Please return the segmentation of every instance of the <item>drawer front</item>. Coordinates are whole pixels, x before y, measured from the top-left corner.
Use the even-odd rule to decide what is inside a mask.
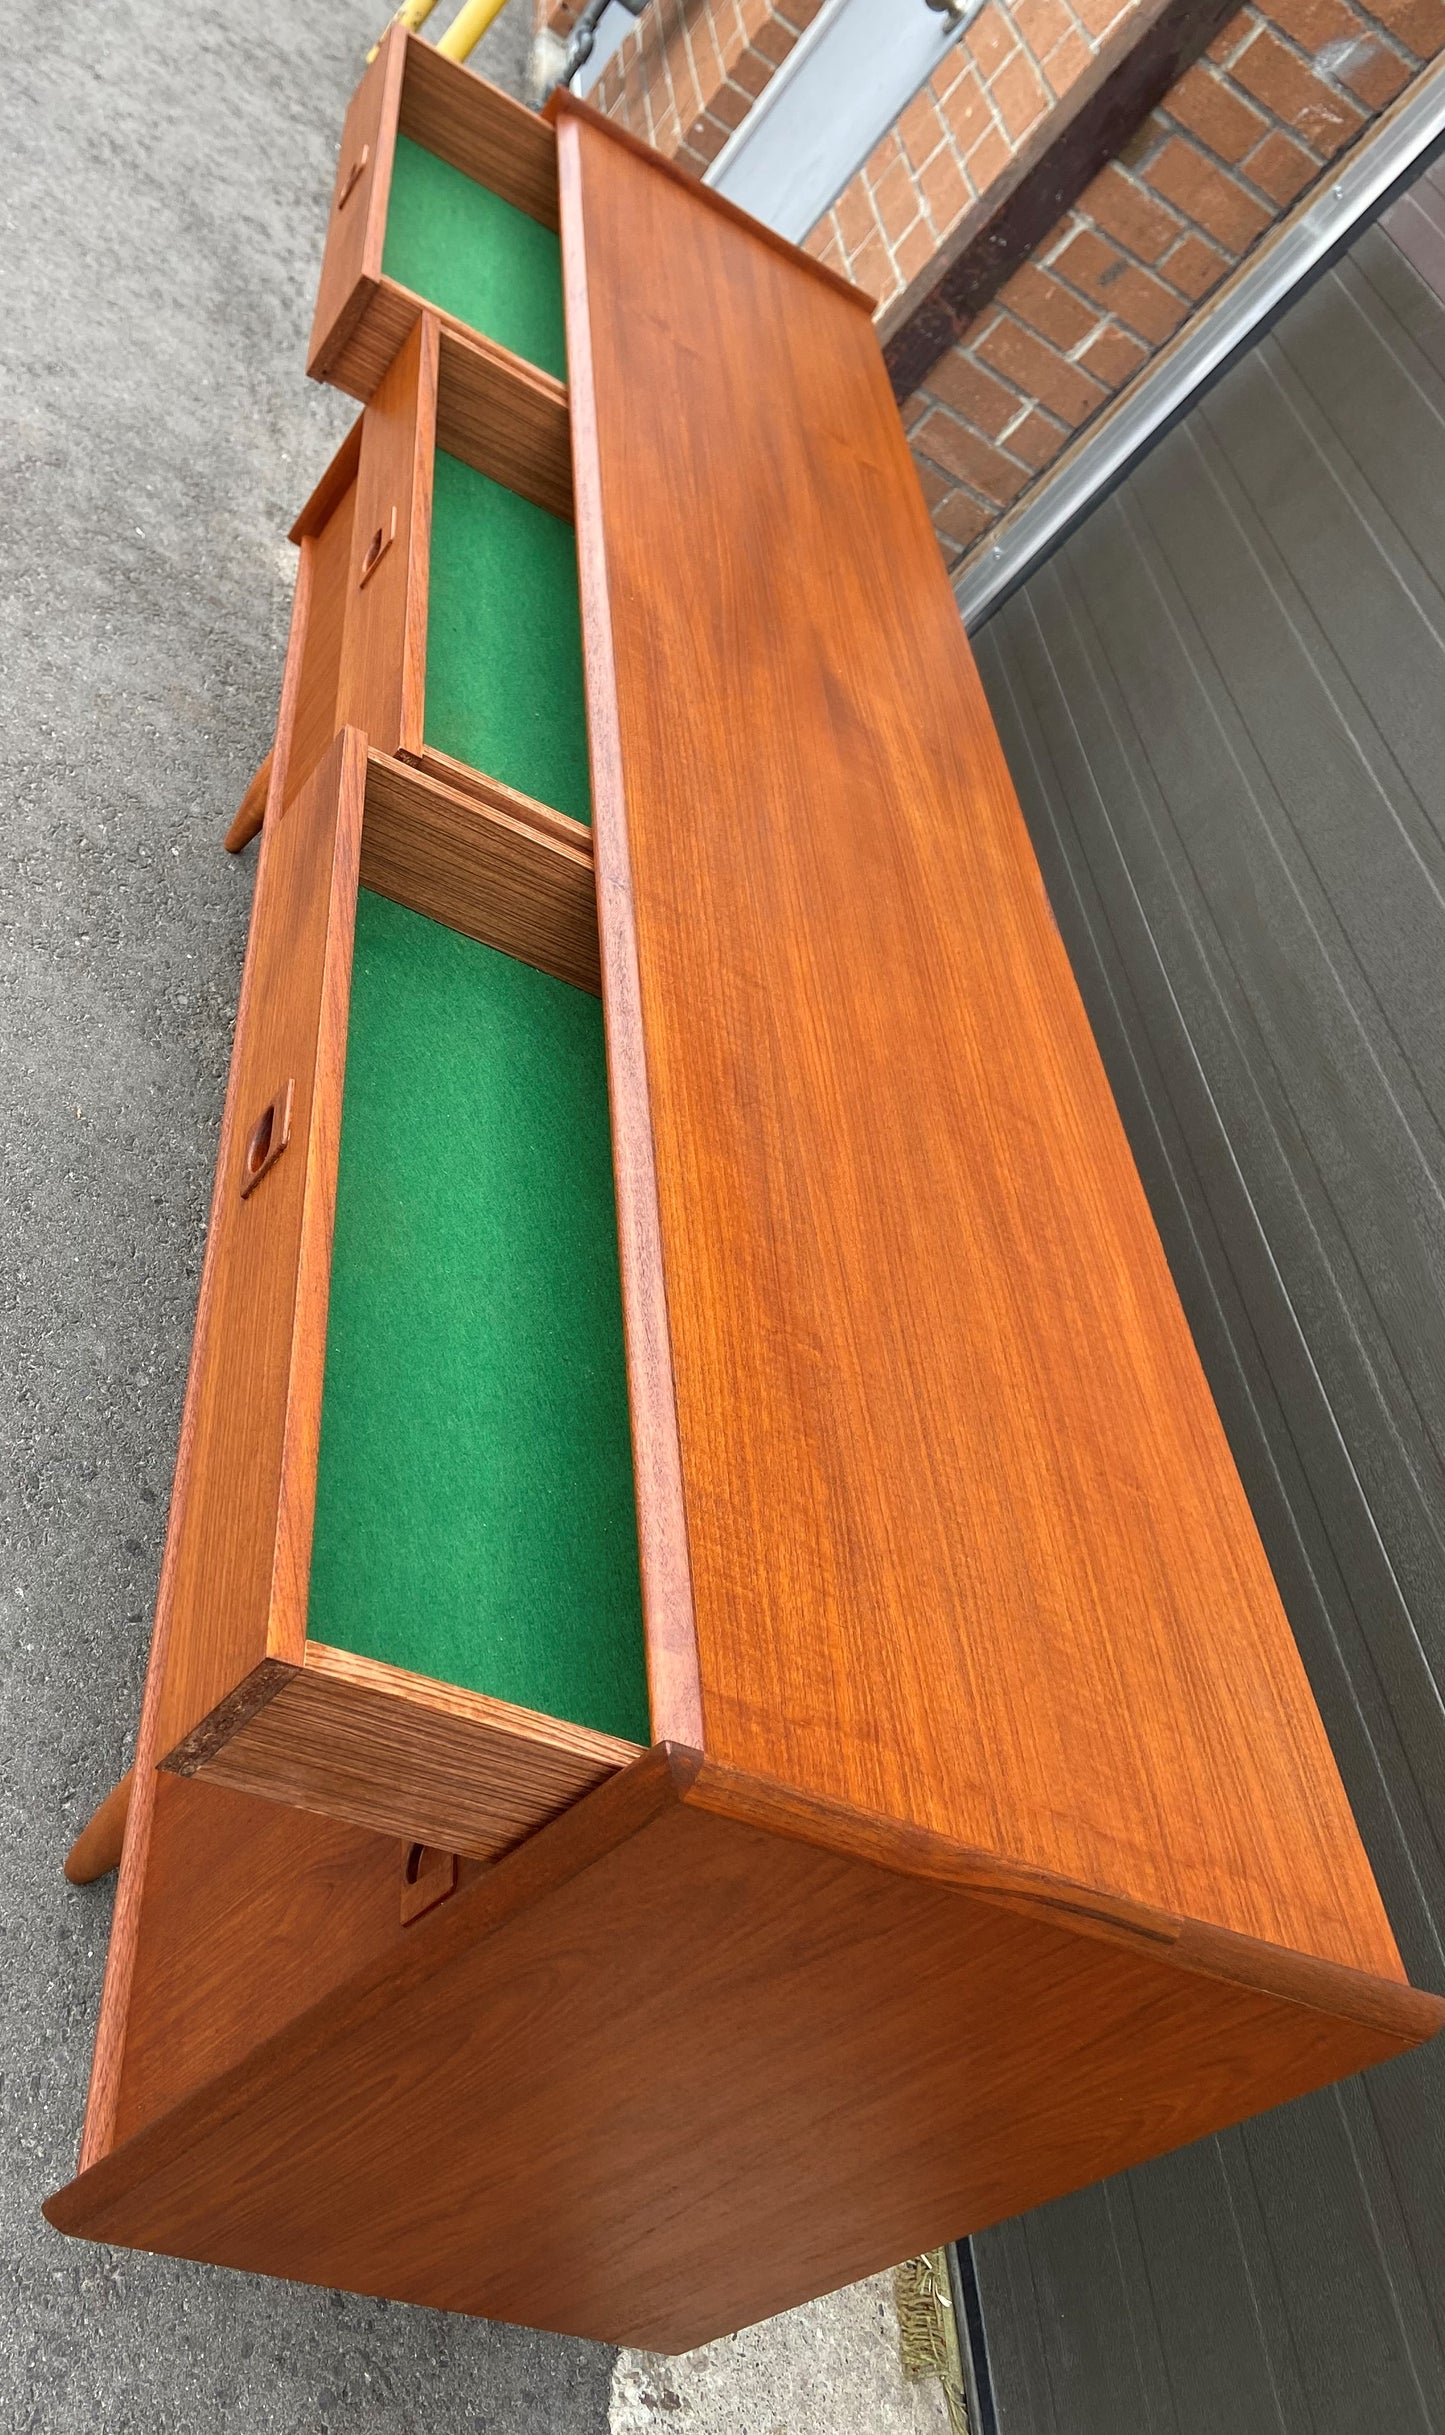
[[[308,368],[314,378],[329,379],[335,358],[343,350],[379,279],[405,57],[404,43],[393,36],[386,39],[352,98],[343,130],[308,358]]]
[[[163,1752],[237,1688],[268,1657],[301,1662],[353,931],[365,782],[365,738],[348,731],[336,739],[294,801],[266,826],[229,1084],[158,1613],[153,1663],[161,1666],[157,1750]]]
[[[341,647],[336,724],[361,728],[375,749],[391,754],[419,751],[423,742],[429,557],[437,407],[438,325],[433,315],[420,317],[366,409],[361,436]]]

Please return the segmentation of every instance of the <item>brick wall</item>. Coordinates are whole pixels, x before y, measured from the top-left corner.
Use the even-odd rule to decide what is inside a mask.
[[[653,0],[606,66],[588,96],[589,102],[699,177],[718,153],[817,12],[823,0]],[[536,0],[536,22],[565,36],[578,12],[578,0]]]
[[[1177,330],[1229,272],[1445,44],[1445,0],[1250,0],[906,402],[903,415],[945,559],[954,566]],[[1141,0],[992,0],[808,238],[808,249],[875,295],[885,337],[936,278],[954,237],[1102,48],[1121,35]],[[590,94],[594,104],[696,174],[706,169],[816,14],[822,0],[652,0]],[[565,33],[575,0],[534,0],[538,21]]]
[[[1090,64],[1101,44],[1134,14],[1138,0],[991,0],[806,241],[809,249],[876,297],[885,332],[959,223],[1009,166],[1014,156]]]
[[[1126,146],[938,364],[903,413],[945,559],[955,564],[1253,248],[1266,228],[1323,176],[1329,165],[1445,44],[1445,7],[1440,0],[1265,0],[1242,8]]]

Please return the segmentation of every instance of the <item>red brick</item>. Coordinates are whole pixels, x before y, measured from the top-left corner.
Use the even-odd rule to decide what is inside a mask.
[[[725,130],[705,116],[695,121],[688,131],[687,143],[690,150],[707,166],[717,157],[727,139]]]
[[[1051,51],[1075,29],[1070,11],[1061,0],[1017,0],[1012,13],[1015,30],[1040,66]]]
[[[1228,250],[1241,255],[1269,222],[1270,212],[1191,142],[1179,136],[1170,141],[1147,171],[1148,183]]]
[[[748,114],[751,105],[749,97],[729,83],[720,87],[714,94],[709,106],[709,116],[733,133]]]
[[[930,223],[919,215],[901,239],[895,241],[892,250],[898,275],[903,285],[908,285],[933,261],[936,250],[936,241]]]
[[[1371,14],[1383,24],[1421,60],[1432,58],[1445,46],[1445,8],[1440,0],[1370,0]]]
[[[1294,139],[1279,129],[1271,133],[1243,165],[1243,174],[1266,194],[1281,211],[1286,208],[1321,174],[1318,160]]]
[[[849,277],[878,303],[894,292],[896,285],[890,257],[881,236],[875,233],[850,260]]]
[[[965,166],[977,194],[981,196],[1009,166],[1014,156],[1006,138],[992,128],[968,153]]]
[[[725,80],[726,68],[711,16],[706,10],[702,10],[691,20],[689,34],[695,67],[701,82],[705,99]]]
[[[1161,107],[1152,112],[1119,147],[1116,158],[1125,169],[1137,175],[1174,133],[1173,124]]]
[[[1054,269],[1142,337],[1157,345],[1169,337],[1187,315],[1185,302],[1151,273],[1139,268],[1087,230],[1081,231],[1054,263]]]
[[[1121,250],[1092,229],[1076,224],[1070,240],[1050,257],[1050,267],[1087,295],[1107,305],[1109,288],[1124,274],[1129,265]]]
[[[1246,8],[1231,17],[1206,48],[1204,56],[1218,66],[1228,68],[1253,35],[1258,20],[1253,9]]]
[[[939,103],[949,93],[963,76],[977,74],[963,44],[955,44],[947,51],[929,79],[929,88]]]
[[[904,157],[895,130],[890,128],[878,142],[863,164],[863,173],[872,188],[876,188],[888,171]]]
[[[1236,80],[1308,143],[1329,158],[1357,132],[1363,122],[1359,111],[1326,83],[1267,28],[1263,28],[1233,66]]]
[[[1085,37],[1074,27],[1042,63],[1045,79],[1055,97],[1059,98],[1069,91],[1091,62],[1093,54]]]
[[[1038,265],[1029,261],[1000,290],[997,302],[1062,351],[1071,352],[1097,325],[1099,314]]]
[[[966,48],[985,78],[991,78],[1018,47],[1003,0],[992,0],[992,4],[985,7],[964,39]]]
[[[950,564],[955,563],[965,548],[989,527],[995,520],[994,514],[962,491],[954,490],[934,514],[935,529],[945,536],[954,547],[945,554]]]
[[[931,511],[948,495],[953,486],[949,479],[925,458],[916,455],[914,459],[915,468],[926,503]]]
[[[877,218],[865,179],[861,175],[855,177],[837,199],[834,210],[844,245],[850,255],[855,254],[879,228]]]
[[[959,149],[965,154],[993,127],[993,119],[975,69],[970,69],[967,76],[953,86],[943,97],[940,105],[943,118]]]
[[[945,139],[945,128],[932,95],[925,86],[901,114],[897,122],[897,133],[909,160],[915,168],[921,168]]]
[[[1100,385],[1016,322],[1001,318],[977,344],[974,350],[982,360],[1059,417],[1072,428],[1088,418],[1104,400],[1105,392]]]
[[[1076,360],[1095,378],[1111,391],[1121,387],[1148,358],[1151,350],[1128,332],[1118,328],[1104,328]]]
[[[948,414],[932,414],[913,434],[913,454],[926,457],[998,507],[1007,507],[1010,500],[1017,498],[1029,476],[1023,467],[965,427]]]
[[[972,191],[950,146],[944,145],[920,173],[919,184],[923,199],[936,233],[942,237],[955,225],[971,199]]]
[[[1361,43],[1348,59],[1341,61],[1332,71],[1335,81],[1344,85],[1371,111],[1383,110],[1410,81],[1413,69],[1379,38]]]
[[[1075,12],[1088,33],[1096,42],[1108,31],[1118,17],[1125,13],[1130,0],[1073,0]]]
[[[894,246],[919,216],[917,195],[913,180],[906,163],[899,159],[882,179],[872,183],[873,201],[886,238]]]
[[[733,66],[732,79],[746,92],[756,99],[770,82],[773,71],[772,66],[753,48],[749,47],[739,55]]]
[[[943,356],[929,372],[926,387],[931,397],[946,405],[989,438],[996,439],[1009,422],[1017,416],[1021,402],[1017,394],[982,368],[963,348],[956,346]]]
[[[1145,263],[1154,263],[1179,232],[1178,218],[1154,197],[1146,193],[1113,162],[1083,191],[1076,208]]]
[[[1359,11],[1345,4],[1345,0],[1261,0],[1258,13],[1306,51],[1314,54],[1328,43],[1353,39],[1362,31],[1363,21]]]
[[[776,16],[770,16],[754,35],[752,48],[775,67],[782,64],[794,46],[797,38]]]
[[[1048,94],[1038,69],[1021,49],[991,81],[990,96],[1012,141],[1017,145],[1037,122],[1048,106]]]
[[[1231,267],[1229,258],[1192,231],[1161,262],[1158,267],[1163,277],[1192,300],[1198,301],[1213,288]]]
[[[822,0],[783,0],[777,12],[799,33],[803,32],[816,16],[822,4]]]
[[[1211,69],[1199,63],[1170,89],[1165,105],[1169,114],[1223,160],[1237,165],[1264,133],[1268,122],[1225,81]]]
[[[1035,472],[1055,458],[1071,436],[1067,428],[1038,408],[1032,406],[1022,420],[1008,431],[1004,444],[1010,454],[1020,457]]]

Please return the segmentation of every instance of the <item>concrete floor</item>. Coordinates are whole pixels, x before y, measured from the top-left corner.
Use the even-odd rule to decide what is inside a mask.
[[[0,93],[5,302],[0,321],[4,486],[3,761],[9,796],[0,828],[0,1516],[1,1695],[8,1756],[0,1903],[0,2108],[8,2162],[0,2195],[0,2429],[81,2435],[467,2431],[546,2435],[642,2426],[831,2435],[942,2423],[898,2375],[883,2283],[668,2369],[602,2348],[62,2241],[39,2218],[39,2199],[72,2171],[108,1925],[111,1889],[69,1890],[59,1873],[66,1842],[128,1761],[153,1605],[253,868],[220,852],[223,826],[271,737],[293,578],[286,527],[352,416],[350,403],[305,382],[304,355],[340,120],[385,0],[321,0],[270,11],[115,0],[39,10],[13,28]],[[518,90],[527,42],[525,0],[513,0],[478,63]]]

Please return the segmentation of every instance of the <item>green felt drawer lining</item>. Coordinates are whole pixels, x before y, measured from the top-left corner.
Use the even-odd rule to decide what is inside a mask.
[[[650,1741],[601,1013],[598,1000],[364,890],[358,901],[308,1627],[312,1639],[643,1743]]]
[[[559,238],[557,234],[404,135],[397,134],[381,268],[384,274],[467,325],[564,382],[567,372]]]
[[[429,589],[425,729],[426,743],[581,821],[590,822],[591,806],[575,536],[572,526],[441,450],[435,458]]]

